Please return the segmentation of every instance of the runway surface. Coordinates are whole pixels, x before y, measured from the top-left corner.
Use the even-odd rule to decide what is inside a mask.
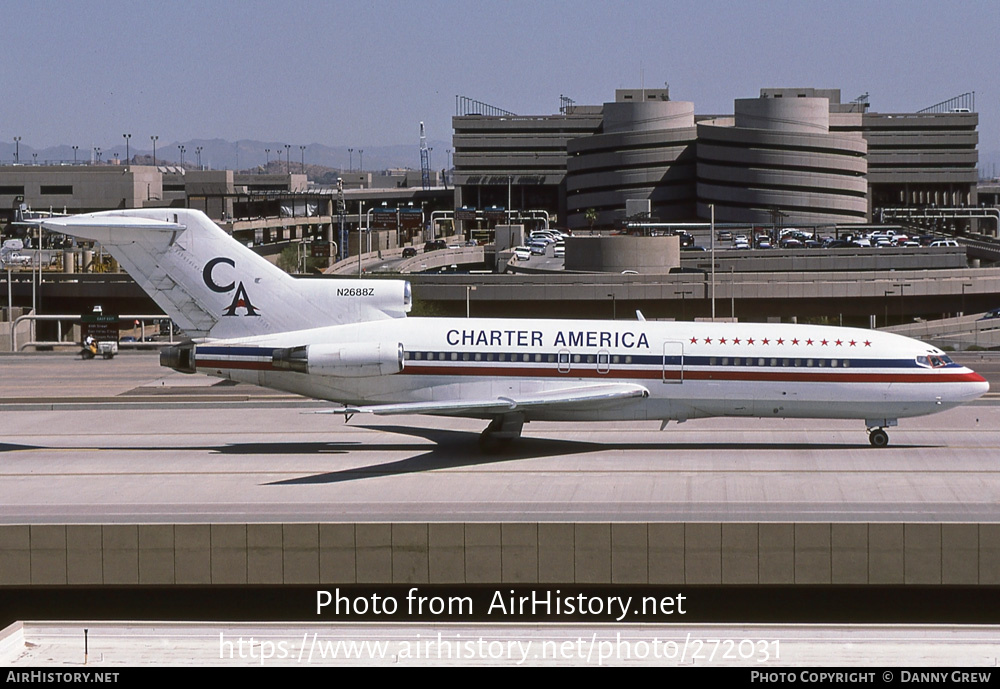
[[[111,360],[82,361],[65,354],[0,356],[0,524],[83,523],[389,521],[885,521],[900,522],[1000,521],[1000,405],[987,401],[929,417],[901,420],[887,449],[871,449],[861,421],[716,419],[693,421],[658,431],[659,424],[532,423],[508,454],[484,458],[477,450],[481,421],[426,417],[358,418],[347,424],[338,418],[307,413],[326,405],[291,396],[160,369],[155,354],[136,353]]]

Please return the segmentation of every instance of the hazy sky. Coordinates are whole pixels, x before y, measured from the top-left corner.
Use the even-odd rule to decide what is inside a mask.
[[[561,93],[584,105],[613,100],[615,88],[657,87],[668,81],[673,99],[694,101],[697,113],[732,113],[734,98],[759,96],[760,87],[839,87],[846,102],[868,91],[874,112],[913,111],[973,90],[980,115],[980,152],[1000,151],[1000,2],[892,1],[657,2],[420,0],[402,1],[167,2],[0,0],[4,21],[0,67],[0,142],[21,135],[23,144],[38,148],[61,144],[109,146],[122,144],[122,133],[133,133],[132,147],[148,149],[151,133],[164,142],[197,138],[249,139],[351,146],[416,143],[421,119],[431,140],[450,140],[456,95],[469,96],[520,114],[557,113]]]

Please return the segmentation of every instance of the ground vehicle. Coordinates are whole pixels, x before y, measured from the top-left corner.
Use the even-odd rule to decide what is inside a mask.
[[[526,246],[519,246],[514,248],[514,252],[515,256],[518,260],[527,260],[531,258],[532,254],[530,247]]]
[[[932,247],[958,247],[961,245],[955,240],[946,239],[942,240],[937,240],[933,241],[930,245]]]
[[[977,320],[985,320],[1000,319],[1000,307],[987,312]]]
[[[417,254],[416,248],[412,247],[405,247],[402,251],[402,258],[411,258],[416,256]]]
[[[297,280],[234,240],[199,210],[166,208],[122,210],[68,217],[43,223],[46,229],[101,242],[183,329],[192,340],[161,352],[161,365],[186,373],[198,373],[299,393],[341,404],[324,412],[350,418],[356,415],[432,414],[489,420],[479,440],[483,451],[496,451],[521,435],[523,424],[534,420],[613,421],[638,419],[667,421],[719,416],[858,419],[864,421],[872,446],[883,447],[890,441],[884,428],[897,425],[899,418],[932,414],[976,399],[988,391],[988,382],[932,346],[902,336],[865,329],[782,323],[720,323],[518,318],[407,318],[411,302],[409,284],[398,280]],[[164,275],[185,291],[166,290],[147,277]]]
[[[425,253],[437,250],[447,249],[447,243],[441,239],[436,240],[432,240],[425,243],[424,248]]]
[[[87,337],[84,342],[80,354],[82,359],[92,359],[99,355],[104,359],[112,359],[118,352],[118,348],[117,343],[110,341],[97,341],[90,337]]]

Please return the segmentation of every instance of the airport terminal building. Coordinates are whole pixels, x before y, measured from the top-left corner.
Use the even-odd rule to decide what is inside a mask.
[[[973,206],[977,204],[978,114],[968,108],[908,113],[871,113],[866,97],[842,104],[838,89],[766,88],[758,98],[736,99],[732,115],[698,115],[694,103],[670,100],[668,89],[617,90],[615,101],[598,106],[566,105],[559,114],[543,116],[461,113],[453,119],[456,207],[544,208],[570,228],[608,228],[626,219],[628,201],[648,203],[650,220],[665,222],[706,221],[714,204],[717,221],[811,225],[878,222],[882,209],[928,206]]]

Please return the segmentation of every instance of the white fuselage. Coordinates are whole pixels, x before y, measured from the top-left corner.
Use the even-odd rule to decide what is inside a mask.
[[[598,405],[539,407],[525,413],[526,420],[568,420],[677,419],[725,416],[891,419],[935,413],[972,400],[989,390],[983,377],[948,360],[939,350],[909,338],[862,329],[786,324],[500,319],[400,318],[212,342],[196,346],[198,372],[352,405],[516,397],[600,382],[639,384],[649,391],[648,397],[614,400]],[[274,349],[333,343],[365,344],[386,349],[402,346],[402,370],[388,375],[321,375],[277,369],[272,361]],[[477,417],[491,416],[470,411],[458,415]]]

